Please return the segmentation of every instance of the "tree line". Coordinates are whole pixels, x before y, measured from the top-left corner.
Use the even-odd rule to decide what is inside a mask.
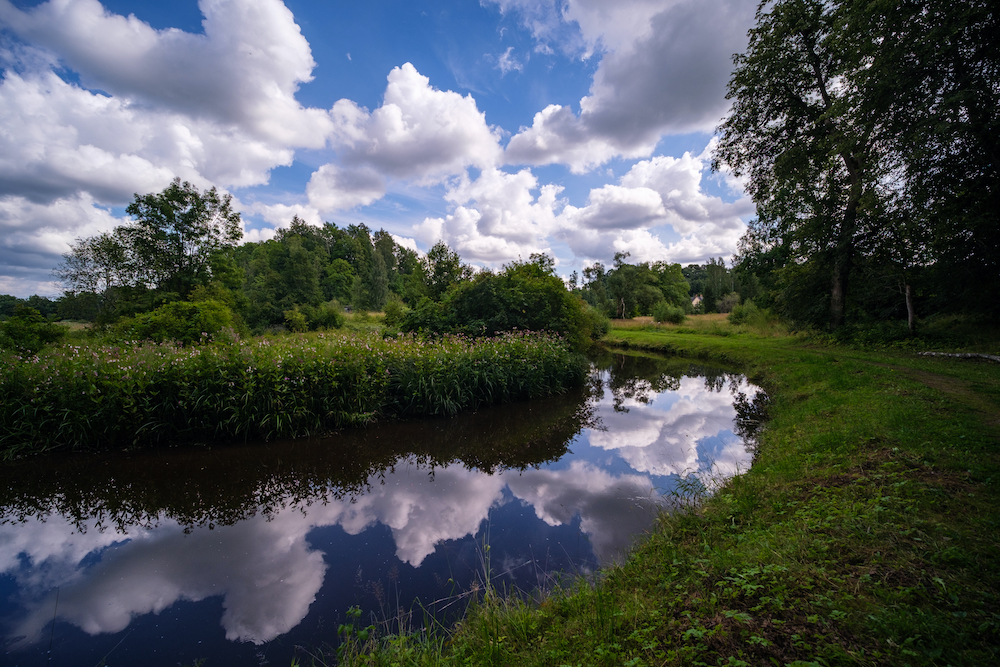
[[[94,322],[126,339],[178,340],[189,344],[229,326],[249,334],[280,330],[300,331],[333,328],[343,324],[345,307],[363,311],[386,311],[385,324],[404,331],[490,335],[513,329],[559,331],[580,347],[607,330],[607,319],[652,315],[692,312],[691,296],[705,295],[699,310],[727,312],[738,299],[745,282],[718,257],[704,266],[649,262],[628,264],[628,253],[617,253],[610,268],[599,262],[571,275],[568,285],[556,275],[554,259],[541,253],[494,270],[472,268],[442,241],[422,255],[397,243],[385,229],[374,232],[364,225],[309,225],[296,217],[271,240],[243,243],[240,216],[232,210],[230,197],[176,180],[161,192],[138,195],[127,209],[132,221],[107,232],[77,240],[54,273],[67,288],[60,299],[0,297],[0,319],[17,320],[17,326],[38,329],[45,320],[67,319]],[[38,342],[53,337],[49,333],[20,346],[21,351],[38,351]]]

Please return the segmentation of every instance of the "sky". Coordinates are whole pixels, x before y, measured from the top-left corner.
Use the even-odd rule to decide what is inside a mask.
[[[552,255],[563,277],[599,261],[610,264],[616,252],[630,252],[629,261],[705,262],[710,257],[730,258],[754,210],[738,179],[710,170],[714,131],[727,112],[726,88],[734,54],[744,50],[756,3],[745,0],[383,0],[320,3],[301,0],[175,0],[167,2],[128,0],[0,0],[0,294],[57,296],[63,289],[51,274],[73,242],[127,223],[125,208],[136,195],[160,191],[176,178],[231,194],[248,242],[269,239],[296,215],[311,224],[363,224],[390,232],[400,244],[423,252],[442,239],[470,264],[490,268],[540,252]]]

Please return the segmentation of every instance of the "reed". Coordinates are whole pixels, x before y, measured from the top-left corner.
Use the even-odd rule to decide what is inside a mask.
[[[430,342],[410,335],[384,339],[379,335],[319,334],[240,340],[237,336],[188,348],[167,344],[136,343],[132,346],[62,346],[28,358],[9,355],[0,358],[0,450],[5,459],[52,449],[87,450],[195,442],[298,437],[394,417],[448,416],[484,405],[538,397],[562,391],[583,381],[585,364],[561,339],[550,335],[522,332],[486,339],[446,337]]]

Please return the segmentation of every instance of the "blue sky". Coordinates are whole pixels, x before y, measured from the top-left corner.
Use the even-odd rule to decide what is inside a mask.
[[[0,1],[0,293],[55,295],[61,290],[50,274],[74,239],[106,231],[125,221],[124,208],[136,193],[159,191],[175,177],[231,193],[244,219],[247,241],[268,239],[295,214],[311,223],[361,224],[388,230],[401,242],[422,252],[442,238],[469,263],[493,267],[537,251],[553,254],[562,275],[627,250],[634,261],[702,262],[712,256],[731,256],[753,210],[737,180],[708,171],[712,134],[727,108],[725,92],[733,54],[744,48],[755,4],[738,0],[541,0],[310,2],[303,0],[186,0],[166,3],[125,0]]]

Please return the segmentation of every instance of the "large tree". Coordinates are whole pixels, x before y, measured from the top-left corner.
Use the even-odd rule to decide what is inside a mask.
[[[55,273],[70,291],[101,295],[103,311],[111,310],[123,290],[156,290],[169,300],[186,298],[196,286],[210,284],[221,269],[232,270],[222,255],[237,244],[242,237],[239,213],[232,210],[230,195],[221,195],[213,188],[203,193],[189,183],[176,179],[161,192],[135,196],[126,211],[134,220],[109,232],[76,240]]]
[[[1000,288],[1000,126],[1000,12],[989,0],[779,0],[760,4],[746,53],[737,56],[729,90],[733,110],[720,127],[721,137],[712,166],[731,168],[746,179],[758,213],[741,242],[738,265],[760,277],[789,315],[817,322],[826,319],[836,326],[844,321],[851,273],[857,273],[851,302],[874,318],[886,315],[886,298],[895,299],[894,313],[904,305],[912,328],[918,304],[917,287],[926,308],[1000,313],[996,299],[983,299]],[[829,308],[818,308],[819,295],[826,295]]]
[[[870,38],[858,43],[863,65],[855,76],[861,110],[871,128],[888,176],[880,183],[886,223],[876,239],[880,255],[909,288],[909,279],[925,266],[934,269],[934,290],[944,301],[936,307],[1000,311],[997,299],[983,297],[1000,289],[1000,224],[996,223],[1000,204],[1000,38],[1000,12],[992,0],[854,0],[848,4],[851,30],[869,32]]]
[[[141,280],[150,285],[186,297],[195,286],[211,282],[213,256],[224,249],[234,247],[242,238],[240,214],[232,210],[231,195],[220,195],[214,187],[202,193],[193,185],[176,178],[162,192],[136,196],[126,210],[134,221],[126,227],[130,242],[142,269]]]
[[[792,262],[814,262],[828,276],[829,320],[835,327],[844,321],[848,283],[865,211],[865,199],[870,195],[874,180],[870,155],[871,126],[860,112],[852,82],[860,62],[859,35],[851,34],[841,5],[817,0],[783,0],[759,5],[756,26],[749,33],[747,52],[734,57],[735,67],[727,92],[733,108],[719,128],[721,136],[713,157],[713,168],[729,167],[736,175],[747,177],[748,190],[757,206],[757,219],[751,223],[743,244],[764,247],[785,246]]]

